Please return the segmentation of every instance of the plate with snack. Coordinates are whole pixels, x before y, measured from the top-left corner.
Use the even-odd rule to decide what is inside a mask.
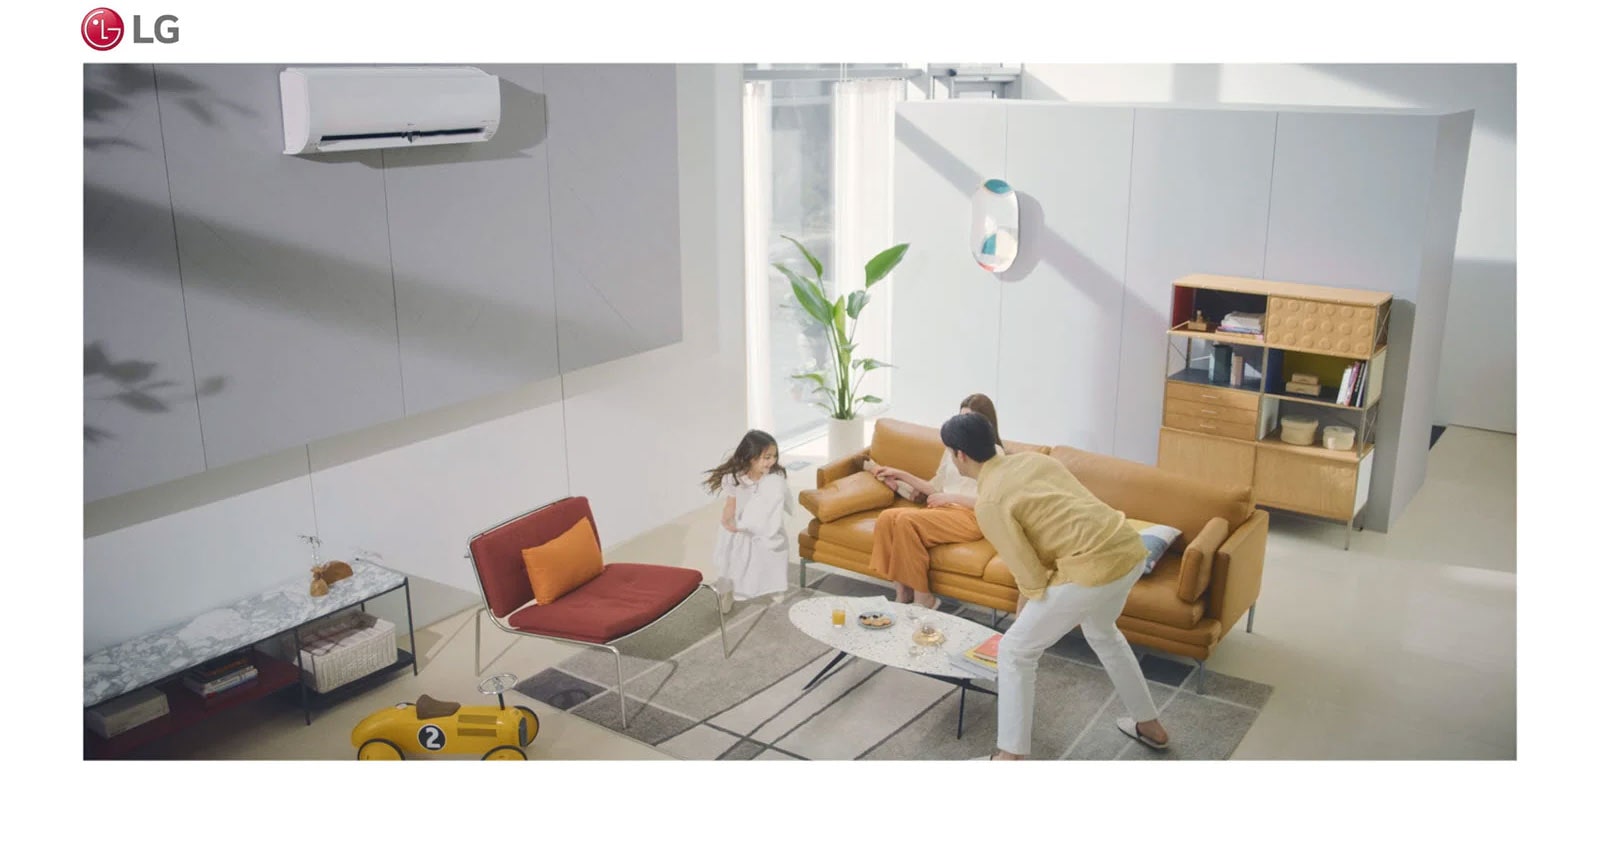
[[[870,611],[858,614],[858,624],[864,628],[873,629],[886,629],[894,624],[894,617],[886,612]]]

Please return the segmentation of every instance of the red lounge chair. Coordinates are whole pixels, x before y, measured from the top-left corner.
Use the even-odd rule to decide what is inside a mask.
[[[657,623],[700,590],[705,590],[718,611],[724,655],[728,654],[725,626],[716,592],[695,569],[636,563],[616,563],[605,565],[600,575],[548,605],[528,605],[534,598],[521,550],[551,541],[585,517],[598,532],[587,497],[568,497],[518,516],[471,537],[468,551],[486,604],[475,616],[475,670],[480,674],[481,622],[486,610],[496,626],[509,633],[609,649],[616,659],[623,728],[627,728],[621,656],[616,643]]]

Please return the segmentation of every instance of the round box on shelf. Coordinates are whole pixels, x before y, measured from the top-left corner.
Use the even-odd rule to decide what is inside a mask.
[[[1323,431],[1323,443],[1326,448],[1331,450],[1348,451],[1354,448],[1355,438],[1356,433],[1354,429],[1344,426],[1327,426]]]
[[[1285,443],[1294,445],[1307,446],[1312,445],[1319,422],[1315,419],[1301,416],[1285,415],[1280,419],[1281,431],[1281,440]]]

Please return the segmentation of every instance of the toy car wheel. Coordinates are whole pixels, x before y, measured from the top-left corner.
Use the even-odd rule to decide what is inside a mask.
[[[375,739],[364,742],[358,751],[358,760],[404,760],[404,755],[398,746],[386,740],[380,739]]]
[[[527,760],[526,755],[521,749],[511,746],[499,746],[492,749],[483,756],[482,760]]]
[[[524,745],[531,742],[537,737],[539,730],[539,720],[537,714],[530,708],[518,704],[515,708],[525,714],[528,725],[528,731],[526,741]]]

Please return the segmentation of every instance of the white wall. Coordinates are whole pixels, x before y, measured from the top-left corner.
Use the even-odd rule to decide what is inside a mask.
[[[605,546],[613,546],[708,502],[695,480],[737,441],[745,422],[740,157],[740,72],[736,65],[677,68],[680,244],[679,273],[662,279],[663,290],[683,285],[683,340],[676,344],[508,392],[85,506],[84,647],[86,653],[176,622],[307,573],[310,557],[299,533],[318,533],[324,541],[324,558],[347,558],[361,548],[381,554],[385,562],[414,576],[469,591],[431,590],[432,607],[412,593],[419,626],[464,608],[478,588],[463,554],[471,533],[567,493],[590,497]]]
[[[1362,522],[1381,530],[1393,523],[1422,482],[1438,369],[1470,115],[1388,109],[1210,108],[961,100],[905,103],[897,110],[896,235],[913,246],[897,280],[894,416],[931,425],[945,419],[960,396],[975,390],[993,393],[1006,438],[1042,444],[1065,444],[1154,464],[1163,390],[1162,365],[1172,280],[1188,273],[1213,271],[1272,280],[1364,287],[1394,294],[1385,394],[1377,428],[1372,497]],[[984,273],[972,260],[965,233],[972,191],[986,177],[1003,177],[1017,187],[1021,212],[1018,260],[1005,274]]]
[[[1516,429],[1516,69],[1514,65],[1339,64],[1335,65],[1255,64],[1202,65],[1132,64],[1075,65],[1025,64],[1021,98],[1107,101],[1405,107],[1475,111],[1445,327],[1441,369],[1432,420],[1513,433]]]

